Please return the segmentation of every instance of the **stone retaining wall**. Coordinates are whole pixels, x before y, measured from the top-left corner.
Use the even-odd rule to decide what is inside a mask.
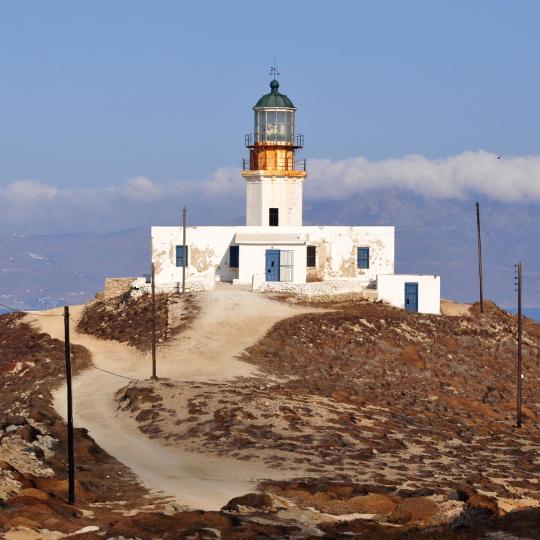
[[[371,299],[376,299],[378,291],[367,288],[367,283],[354,280],[328,280],[326,281],[305,283],[301,284],[278,282],[263,282],[255,286],[253,290],[257,292],[267,292],[292,294],[308,298],[335,296],[353,293],[361,294],[365,297]]]
[[[104,288],[100,296],[101,298],[106,299],[121,295],[128,292],[131,288],[132,284],[136,278],[134,277],[124,277],[120,278],[106,278]]]

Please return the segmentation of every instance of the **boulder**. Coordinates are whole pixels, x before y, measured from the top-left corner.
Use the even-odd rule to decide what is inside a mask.
[[[18,415],[14,415],[8,414],[5,419],[6,425],[22,426],[27,423],[26,418],[22,416]]]
[[[236,511],[240,510],[240,507],[257,508],[274,508],[274,501],[272,496],[266,493],[247,493],[249,494],[234,498],[225,505],[222,509],[224,511]]]

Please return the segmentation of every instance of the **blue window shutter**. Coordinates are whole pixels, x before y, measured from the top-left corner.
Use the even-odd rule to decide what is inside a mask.
[[[186,266],[188,266],[188,246],[179,245],[177,246],[176,247],[176,266],[178,267],[182,267],[184,266],[184,262],[183,258],[184,254],[184,246],[185,248],[186,262]]]
[[[357,268],[362,269],[369,269],[369,258],[370,260],[369,253],[369,248],[364,247],[361,247],[357,248]]]
[[[229,264],[230,268],[239,268],[239,246],[230,246],[229,253],[230,257]]]

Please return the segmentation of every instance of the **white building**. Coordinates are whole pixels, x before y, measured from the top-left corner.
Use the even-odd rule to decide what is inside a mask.
[[[307,177],[305,160],[296,161],[296,151],[303,147],[303,136],[295,132],[295,107],[289,98],[279,92],[279,82],[274,79],[270,84],[271,91],[260,99],[254,107],[254,132],[245,136],[250,153],[249,163],[245,159],[242,175],[246,184],[246,225],[225,227],[186,227],[186,246],[183,246],[183,227],[152,227],[152,260],[155,266],[156,287],[163,289],[179,288],[184,270],[188,289],[211,289],[217,280],[252,286],[254,290],[287,290],[293,285],[307,284],[305,289],[327,291],[330,283],[339,284],[338,290],[372,290],[378,298],[396,306],[426,313],[440,313],[440,280],[438,276],[394,275],[394,226],[302,226],[303,184]]]

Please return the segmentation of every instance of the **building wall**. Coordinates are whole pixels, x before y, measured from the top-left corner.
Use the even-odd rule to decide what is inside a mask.
[[[378,226],[374,227],[366,226],[355,227],[331,226],[311,226],[302,228],[307,235],[307,244],[316,246],[316,268],[308,268],[308,280],[353,278],[368,282],[375,281],[377,274],[394,274],[394,226]],[[357,269],[357,247],[368,247],[370,251],[370,260],[369,269]]]
[[[302,205],[303,177],[283,177],[277,176],[251,175],[246,178],[246,226],[269,226],[269,208],[279,208],[279,227],[300,227],[302,223]]]
[[[238,227],[187,227],[186,232],[186,242],[188,246],[188,265],[186,269],[187,276],[201,275],[213,269],[220,280],[229,281],[238,278],[238,269],[231,269],[229,265],[229,247],[234,240],[235,233]],[[176,267],[176,246],[183,243],[182,227],[152,227],[151,231],[152,241],[152,260],[155,264],[156,284],[167,284],[182,282],[182,267]]]
[[[401,275],[381,275],[377,276],[377,284],[378,298],[396,307],[405,308],[405,283],[411,282],[418,283],[418,310],[420,313],[435,314],[440,314],[440,277],[435,275],[411,275],[413,274]]]
[[[254,275],[265,276],[265,250],[271,248],[294,251],[294,282],[303,284],[306,280],[306,245],[288,245],[276,241],[276,245],[250,243],[239,245],[240,270],[229,268],[229,246],[234,243],[236,233],[263,234],[291,234],[304,236],[307,245],[315,245],[317,249],[317,267],[310,270],[309,275],[316,275],[318,279],[359,279],[367,284],[376,279],[377,274],[391,274],[394,270],[394,227],[256,227],[239,226],[235,227],[187,227],[187,242],[189,249],[187,277],[199,275],[214,270],[217,278],[227,282],[237,279],[242,283],[251,283]],[[152,227],[152,259],[156,267],[156,284],[173,283],[180,282],[182,278],[182,267],[176,267],[176,246],[182,244],[182,227]],[[366,270],[357,269],[356,260],[356,247],[370,247],[370,268]]]

